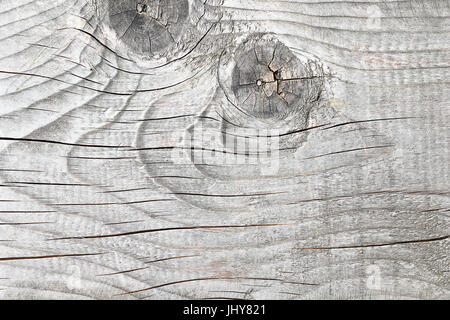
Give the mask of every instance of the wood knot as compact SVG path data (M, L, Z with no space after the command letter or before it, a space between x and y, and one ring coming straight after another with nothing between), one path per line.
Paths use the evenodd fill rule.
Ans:
M294 53L285 45L277 39L269 35L256 34L247 39L228 53L228 57L223 58L224 64L221 68L221 84L231 104L226 113L233 114L236 121L251 127L264 125L272 128L278 124L285 127L298 129L305 128L307 124L309 112L319 99L324 87L324 73L320 63Z
M99 3L100 9L104 14L104 19L107 26L115 33L115 37L134 53L139 55L146 56L164 55L179 41L182 36L189 17L189 5L188 0L110 0Z

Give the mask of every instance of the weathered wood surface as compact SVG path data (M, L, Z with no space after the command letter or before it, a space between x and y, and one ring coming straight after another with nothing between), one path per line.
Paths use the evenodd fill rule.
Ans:
M448 0L365 1L175 0L146 1L0 0L0 298L182 299L187 298L356 299L398 298L449 299L449 215L450 5ZM226 137L193 147L221 151L204 163L174 158L174 152L181 154L177 138L201 126L206 137L221 132L245 133L247 129L280 129L277 171L264 172L261 163L226 165L222 160L229 152ZM250 156L231 151L242 161Z

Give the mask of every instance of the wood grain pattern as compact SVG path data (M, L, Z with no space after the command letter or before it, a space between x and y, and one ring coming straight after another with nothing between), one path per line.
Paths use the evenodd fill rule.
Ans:
M450 3L446 0L323 1L221 0L152 1L62 0L0 0L0 299L205 299L213 297L255 299L449 299L449 237ZM260 162L251 162L252 156L230 146L230 136L253 140L255 131L278 129L277 170L263 173ZM201 126L204 141L186 146L179 139L191 135ZM194 161L207 150L212 157Z

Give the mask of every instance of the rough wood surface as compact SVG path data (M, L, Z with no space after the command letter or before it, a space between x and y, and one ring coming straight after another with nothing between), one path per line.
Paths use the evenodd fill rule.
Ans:
M448 0L365 1L179 0L34 0L0 0L0 299L46 299L143 299L228 298L251 299L450 299L449 271L450 55L450 4ZM244 137L249 141L259 138L260 130L277 130L275 166L268 168L257 156L240 151L231 141ZM195 129L201 127L203 142L195 139ZM180 138L194 136L189 146ZM207 150L211 156L199 159Z

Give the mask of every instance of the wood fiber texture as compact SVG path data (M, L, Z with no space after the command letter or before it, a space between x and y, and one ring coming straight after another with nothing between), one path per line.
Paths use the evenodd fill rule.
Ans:
M450 4L448 0L363 1L279 0L0 0L0 299L450 299L449 271L450 57ZM235 141L257 144L268 131L269 153L252 152Z

